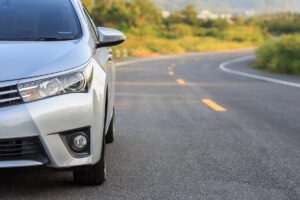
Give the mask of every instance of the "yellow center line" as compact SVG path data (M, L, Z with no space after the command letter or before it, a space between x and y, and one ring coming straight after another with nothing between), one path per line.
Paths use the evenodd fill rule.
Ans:
M219 105L213 101L209 99L202 99L202 102L214 110L218 112L226 112L227 110L223 107Z
M187 83L185 81L181 79L177 79L177 83L180 85L185 85Z

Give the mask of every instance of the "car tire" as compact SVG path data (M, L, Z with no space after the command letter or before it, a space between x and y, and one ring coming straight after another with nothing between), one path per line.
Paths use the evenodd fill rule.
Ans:
M115 115L114 113L116 112L113 112L113 116L110 123L108 131L106 137L106 143L109 144L113 143L114 139L115 129Z
M105 153L105 143L106 145L105 137L103 137L102 147L101 156L99 162L85 170L79 171L74 171L73 173L74 183L80 185L84 185L97 186L101 185L105 182L106 178L106 172Z

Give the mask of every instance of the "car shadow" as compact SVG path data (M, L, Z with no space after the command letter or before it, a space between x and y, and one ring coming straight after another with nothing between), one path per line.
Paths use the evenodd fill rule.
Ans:
M82 195L87 195L87 193L95 195L99 195L101 192L101 196L105 196L109 197L111 193L106 191L111 187L111 184L115 183L113 177L107 178L112 181L109 183L108 181L100 187L94 186L96 187L77 185L73 183L73 176L71 171L64 171L56 170L43 166L41 167L18 168L6 169L0 169L0 200L4 199L7 200L11 199L15 200L22 199L20 200L43 199L72 199L68 197L72 197L74 199L82 199ZM108 158L115 156L112 150L113 144L108 146ZM119 166L114 159L107 159L109 166ZM112 169L108 169L108 173L113 174ZM114 147L119 146L116 141Z
M38 193L43 193L44 191L55 190L60 189L58 190L64 189L73 188L77 186L72 183L72 173L64 171L57 171L44 167L36 167L32 168L27 168L5 169L0 169L0 190L1 198L6 199L13 194L14 197L18 196L22 197Z

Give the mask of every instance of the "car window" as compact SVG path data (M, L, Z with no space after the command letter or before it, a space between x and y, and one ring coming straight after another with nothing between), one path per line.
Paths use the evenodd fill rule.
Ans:
M39 0L0 0L0 40L36 40L44 38L61 39L77 39L81 37L82 33L79 21L75 11L70 1L68 0L53 0L49 1Z
M88 12L84 6L84 13L86 20L88 24L89 30L93 37L95 41L98 41L99 40L98 37L97 29Z

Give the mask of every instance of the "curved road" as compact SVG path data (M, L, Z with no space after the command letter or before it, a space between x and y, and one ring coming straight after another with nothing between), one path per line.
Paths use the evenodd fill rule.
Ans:
M108 147L108 181L101 187L73 186L71 173L53 171L45 168L0 170L0 199L92 199L131 200L135 199L182 200L195 199L262 200L266 199L275 200L300 200L300 88L291 86L247 77L222 71L219 66L226 61L246 56L253 55L253 51L238 51L234 52L195 54L152 60L129 61L120 65L117 70L116 96L117 132L116 142ZM250 68L251 59L232 63L226 63L226 69L299 84L300 78L258 72Z

